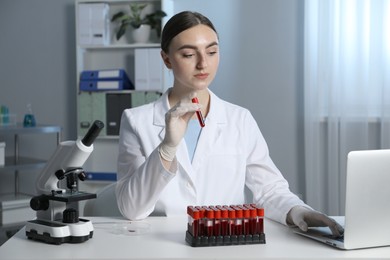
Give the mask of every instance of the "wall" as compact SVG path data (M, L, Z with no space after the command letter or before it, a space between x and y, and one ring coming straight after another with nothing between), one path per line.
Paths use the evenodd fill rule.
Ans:
M185 0L175 0L175 12L186 10L198 11L209 17L217 29L220 39L220 51L221 59L219 72L211 88L219 96L229 101L250 109L268 143L271 156L290 184L291 189L297 193L304 195L303 120L303 11L304 5L302 0L285 1L281 0L228 0L199 1Z
M1 55L0 64L0 84L1 90L0 103L5 104L22 119L26 109L26 104L31 103L38 122L43 123L60 125L64 128L63 138L75 137L76 131L75 117L76 113L74 92L76 88L75 49L75 41L74 0L53 1L47 0L1 0L0 5L0 29L1 33L0 48Z
M49 0L1 0L0 5L0 104L8 106L11 112L18 115L18 121L22 121L26 110L26 105L30 103L38 123L58 125L62 127L62 139L67 140L76 138L76 104L75 95L76 91L75 42L74 0L53 1ZM55 150L52 138L44 135L35 135L31 136L20 136L21 145L20 154L40 158L48 158ZM34 191L34 186L29 182L35 175L28 173L21 173L24 181L21 185L21 189L26 192ZM0 192L8 192L13 186L7 185L7 181L12 181L12 176L5 174L0 178ZM7 155L13 152L12 137L0 137L7 140Z
M303 29L303 0L211 0L175 0L175 11L187 9L199 11L210 17L219 31L221 46L221 62L219 74L211 87L214 92L222 98L250 109L258 123L268 143L272 158L288 180L294 192L304 194L303 161L302 81ZM74 20L74 0L53 1L49 0L1 0L0 5L0 104L5 104L21 117L25 112L26 103L31 103L38 122L63 126L63 139L76 139L75 81L76 83ZM47 147L43 139L38 149L28 147L35 154L51 154L52 148Z

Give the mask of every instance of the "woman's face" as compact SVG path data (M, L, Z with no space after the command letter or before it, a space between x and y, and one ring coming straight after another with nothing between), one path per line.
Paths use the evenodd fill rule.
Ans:
M205 25L197 25L180 33L172 39L169 48L169 54L162 53L163 58L166 65L169 69L172 69L175 79L174 86L175 88L179 87L183 91L197 91L207 89L209 85L215 77L219 63L219 47L217 34L212 29Z

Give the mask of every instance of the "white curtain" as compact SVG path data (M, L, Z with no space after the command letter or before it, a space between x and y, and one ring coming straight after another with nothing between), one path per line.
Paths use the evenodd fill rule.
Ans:
M345 185L347 153L352 150L377 149L383 149L390 148L390 0L306 0L305 4L304 55L305 133L305 150L306 202L318 210L331 215L343 215L345 206Z

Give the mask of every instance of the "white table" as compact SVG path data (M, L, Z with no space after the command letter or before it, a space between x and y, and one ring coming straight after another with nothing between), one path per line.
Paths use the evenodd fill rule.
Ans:
M80 259L274 259L390 259L390 247L385 247L347 251L336 249L294 234L289 228L269 220L265 221L266 244L210 247L192 247L185 243L185 234L187 223L187 217L151 217L143 221L150 224L150 231L144 234L132 235L129 231L128 235L119 232L117 227L129 222L120 218L86 217L94 222L94 237L84 243L76 244L69 244L53 245L26 239L24 227L0 248L0 259Z

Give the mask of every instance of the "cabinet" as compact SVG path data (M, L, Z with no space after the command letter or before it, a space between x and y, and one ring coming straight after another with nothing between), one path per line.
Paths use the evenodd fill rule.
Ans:
M28 139L33 137L37 134L55 134L56 136L57 142L55 146L60 142L61 134L61 127L57 126L42 125L38 125L35 127L24 127L19 124L15 125L5 126L0 126L0 137L3 138L9 136L13 139L13 146L14 150L12 156L6 156L4 165L0 166L0 174L4 172L14 172L14 192L10 193L0 193L0 231L12 231L16 227L25 221L35 217L35 212L30 208L29 203L31 198L30 195L22 193L19 188L19 172L26 170L36 170L38 171L45 166L46 161L29 157L24 157L19 154L21 144L20 139L20 135L26 135ZM11 145L7 145L5 149L12 149Z
M142 50L154 50L154 54L159 55L160 43L156 33L153 29L148 43L134 43L129 34L132 28L119 40L114 39L118 25L110 21L113 15L119 11L129 12L131 3L147 3L146 13L156 10L162 10L168 15L161 20L163 25L173 14L173 0L108 0L104 1L94 0L75 0L76 33L77 91L77 130L78 136L83 136L91 123L95 120L100 120L105 123L105 127L94 143L94 151L84 165L89 181L112 181L116 179L116 164L118 152L118 140L120 117L124 109L148 103L158 98L172 83L172 78L168 70L163 67L161 58L157 56L157 62L161 62L161 83L158 87L154 86L148 90L140 90L139 85L135 82L136 70L140 63L136 61L136 53ZM80 91L80 76L83 71L120 70L124 70L136 88L132 90ZM96 14L85 17L85 7L96 5L103 5L104 10L100 9ZM91 39L85 39L85 32L89 32L91 36L96 35L103 36L101 40ZM97 18L101 22L96 22Z

